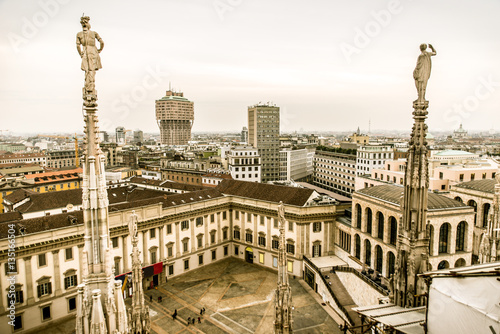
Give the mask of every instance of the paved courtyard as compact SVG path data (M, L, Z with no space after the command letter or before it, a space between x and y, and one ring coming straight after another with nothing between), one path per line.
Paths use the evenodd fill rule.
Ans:
M274 292L277 280L277 273L233 258L228 258L174 278L153 290L145 291L146 304L151 307L152 332L158 334L202 333L213 334L236 333L246 334L251 333L273 334L274 306ZM302 281L291 279L293 306L293 329L295 333L340 333L338 326L329 314L335 316L330 307L319 303L319 297ZM74 320L37 332L41 334L72 333L74 329ZM195 324L187 324L188 317L197 319ZM176 321L171 317L175 309L178 313ZM200 311L204 307L206 311L200 318ZM161 295L162 301L157 301ZM152 303L149 296L153 296Z

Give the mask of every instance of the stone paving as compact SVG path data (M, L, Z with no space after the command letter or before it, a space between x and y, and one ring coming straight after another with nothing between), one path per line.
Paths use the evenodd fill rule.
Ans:
M254 333L270 334L274 332L273 322L274 318L274 292L277 281L277 273L254 264L250 264L238 259L228 258L192 271L169 280L155 289L145 291L146 304L151 308L152 333L159 334L203 333L212 334L239 333L243 334ZM338 319L329 306L320 304L318 296L302 281L290 279L294 309L293 314L293 332L298 333L341 333L332 316ZM36 332L40 334L74 333L74 320L69 322ZM188 317L197 319L195 324L187 324ZM207 312L200 317L200 310L203 306ZM175 320L171 316L176 309L178 314ZM161 295L162 302L157 301Z

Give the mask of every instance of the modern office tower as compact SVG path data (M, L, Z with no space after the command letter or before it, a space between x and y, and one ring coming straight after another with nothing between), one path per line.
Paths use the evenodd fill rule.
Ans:
M248 143L248 129L247 127L243 127L242 131L241 132L241 142L246 143Z
M143 131L141 130L137 130L133 132L133 139L134 143L142 143L143 141Z
M262 170L261 177L263 182L279 180L279 141L280 119L280 109L275 105L261 103L248 107L248 143L258 149L262 164Z
M175 92L169 89L164 97L156 101L156 117L160 130L161 140L161 144L166 145L187 145L189 140L191 139L191 131L194 120L194 103L183 96L183 92Z
M119 144L124 144L125 142L125 128L123 127L117 127L115 131L116 139L116 143Z

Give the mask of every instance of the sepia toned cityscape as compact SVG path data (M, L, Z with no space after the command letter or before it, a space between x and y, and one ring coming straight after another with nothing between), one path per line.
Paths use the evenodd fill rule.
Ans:
M279 333L393 334L500 333L500 56L498 1L362 0L356 2L338 1L153 0L149 1L5 0L0 2L0 74L0 332L54 334Z

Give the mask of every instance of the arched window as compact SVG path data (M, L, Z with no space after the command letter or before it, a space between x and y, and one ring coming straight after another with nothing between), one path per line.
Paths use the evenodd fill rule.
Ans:
M474 214L475 212L474 219L474 226L476 226L477 218L477 203L473 200L469 200L467 204L469 206L473 207L474 209Z
M375 248L376 261L375 264L375 270L380 273L382 272L382 270L383 254L382 249L378 244Z
M456 200L462 203L463 203L463 200L459 197L458 196L454 198Z
M483 212L482 223L482 227L485 227L485 229L488 225L488 217L490 208L490 204L489 203L485 203L483 206Z
M462 258L458 259L455 263L455 267L454 265L455 268L462 267L466 265L466 261Z
M451 226L447 223L445 223L441 225L439 235L439 253L447 253L448 251L449 230L449 226Z
M395 270L395 256L393 252L388 252L387 255L387 261L388 265L387 270L387 277L390 277L391 274L394 274Z
M445 260L441 261L438 265L438 269L437 267L438 270L449 268L449 263Z
M456 244L456 251L464 251L465 249L465 240L467 228L467 223L464 221L463 221L459 223L457 227Z
M397 221L395 217L391 216L389 219L390 225L390 244L395 245L396 245L397 239Z
M378 212L377 215L378 226L377 229L377 236L378 238L383 240L384 232L384 215L380 212Z
M369 240L367 238L365 241L365 262L369 267L371 264L371 244Z
M362 210L360 204L356 204L356 228L357 228L361 229L362 219Z
M367 211L367 223L366 232L370 234L372 233L372 212L370 208L367 208L366 213Z
M360 259L361 249L361 244L360 237L357 233L355 236L355 257L358 259Z

